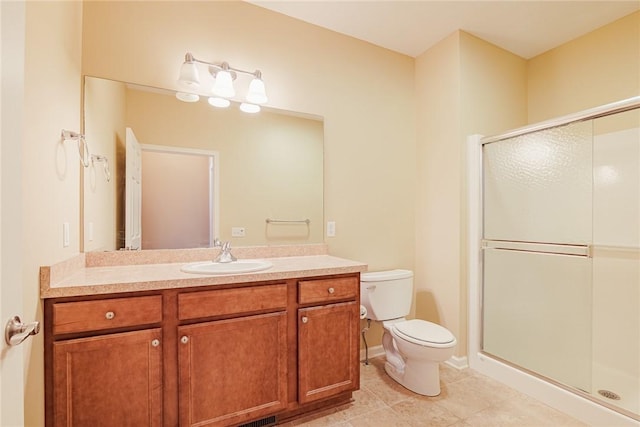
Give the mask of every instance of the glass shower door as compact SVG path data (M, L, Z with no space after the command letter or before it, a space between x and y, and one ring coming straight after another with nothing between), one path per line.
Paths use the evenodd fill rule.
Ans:
M592 320L592 291L591 280L592 260L588 255L592 237L592 126L589 121L572 124L483 145L484 176L483 285L483 351L538 374L581 390L591 390Z
M594 157L593 180L594 184L593 227L593 379L592 395L608 403L640 417L640 110L634 110L594 120Z
M623 112L487 143L483 147L483 208L482 351L518 367L566 386L580 390L609 407L640 421L640 109Z

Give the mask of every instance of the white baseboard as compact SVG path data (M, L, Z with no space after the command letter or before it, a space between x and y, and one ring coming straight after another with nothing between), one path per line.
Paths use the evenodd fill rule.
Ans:
M452 356L451 358L444 362L446 364L456 369L461 370L469 367L468 359L467 356L457 357L459 356Z

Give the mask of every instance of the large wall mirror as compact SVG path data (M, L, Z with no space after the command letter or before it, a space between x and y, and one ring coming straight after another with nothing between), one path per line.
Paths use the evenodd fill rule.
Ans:
M214 238L232 242L233 246L319 243L323 241L323 122L321 118L264 108L257 114L242 113L234 104L224 110L210 106L205 99L194 102L180 102L171 91L85 76L84 87L84 131L93 160L84 171L84 187L82 191L83 247L85 252L118 250L129 246L128 237L137 233L140 243L130 247L137 249L172 249L210 246Z

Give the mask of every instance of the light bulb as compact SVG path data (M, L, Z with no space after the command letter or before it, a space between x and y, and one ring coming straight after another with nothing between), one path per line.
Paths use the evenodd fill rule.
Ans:
M262 79L256 77L251 81L246 98L250 102L256 104L262 104L266 103L268 99L266 95L265 85Z
M233 80L232 76L230 72L226 70L221 70L216 73L215 78L215 82L212 90L214 94L224 98L233 98L235 95L235 91L233 85Z
M219 108L225 108L229 107L230 103L231 102L227 99L218 97L209 97L208 99L208 103L213 106Z
M240 107L240 110L246 113L256 113L260 112L261 109L259 105L247 103L241 103Z

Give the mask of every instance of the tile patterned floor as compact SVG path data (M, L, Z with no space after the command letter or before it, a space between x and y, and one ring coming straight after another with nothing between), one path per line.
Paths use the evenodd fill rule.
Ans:
M361 389L354 394L355 402L322 412L284 424L285 427L303 426L308 427L434 427L447 426L460 427L483 426L499 427L504 426L531 427L547 426L582 427L587 425L572 418L494 380L468 369L460 371L443 364L440 368L442 393L436 397L428 397L417 395L404 388L389 378L384 371L384 356L370 359L370 366L361 365Z

